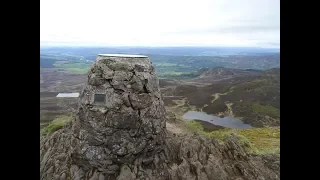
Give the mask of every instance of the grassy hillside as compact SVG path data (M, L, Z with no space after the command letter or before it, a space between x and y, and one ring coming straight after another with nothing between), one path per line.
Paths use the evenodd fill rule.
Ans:
M231 115L242 118L244 122L256 127L275 126L280 126L280 69L273 69L266 71L260 72L254 75L247 75L239 77L235 77L217 82L213 83L210 85L201 86L191 85L178 85L173 92L175 96L185 96L189 105L195 106L199 110L203 111L209 114L215 114L215 115L223 113L226 115ZM216 77L206 77L206 81L210 81L210 78L213 79ZM201 81L201 79L197 80L194 81Z
M277 153L281 152L280 151L280 128L272 128L268 127L262 128L240 129L219 129L214 131L208 132L204 131L204 130L200 123L199 123L195 121L190 121L186 122L186 127L189 131L198 133L205 136L210 136L214 137L220 141L222 144L226 138L232 134L238 136L241 140L242 142L246 144L249 151L250 152L258 154Z

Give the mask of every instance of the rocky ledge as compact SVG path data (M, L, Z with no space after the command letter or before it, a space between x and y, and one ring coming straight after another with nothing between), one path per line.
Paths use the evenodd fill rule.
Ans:
M280 179L280 155L253 155L246 152L244 145L240 143L236 136L230 136L225 144L220 144L213 138L206 138L198 135L178 136L166 131L166 120L164 104L160 93L158 80L151 62L148 57L136 55L112 55L98 55L97 59L88 72L88 79L80 95L78 111L74 121L50 135L40 137L40 179L45 180L49 179L98 180L105 180L164 179L180 180L243 179Z

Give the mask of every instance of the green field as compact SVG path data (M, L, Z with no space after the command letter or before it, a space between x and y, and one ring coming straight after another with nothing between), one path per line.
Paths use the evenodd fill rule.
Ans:
M90 65L91 64L80 62L74 62L76 63L70 62L61 61L57 61L53 64L59 71L63 71L76 74L84 74L88 72Z
M202 126L198 122L194 121L186 121L186 126L189 131L198 133L202 135L215 138L223 144L228 136L233 135L238 136L241 141L246 144L248 148L247 151L258 154L279 153L280 151L280 128L278 127L253 128L247 129L228 129L228 128L216 130L211 132L205 132Z
M155 63L155 67L170 67L177 66L177 64L164 62L165 63Z

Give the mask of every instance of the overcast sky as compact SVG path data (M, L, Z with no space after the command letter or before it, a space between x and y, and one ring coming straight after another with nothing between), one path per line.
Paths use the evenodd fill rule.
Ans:
M40 42L42 45L50 43L77 45L142 46L244 46L267 47L280 47L280 0L44 0L43 0L40 0Z

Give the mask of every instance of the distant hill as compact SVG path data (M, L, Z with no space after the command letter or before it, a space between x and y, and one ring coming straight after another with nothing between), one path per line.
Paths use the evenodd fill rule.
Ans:
M266 55L274 53L279 53L279 49L271 48L242 47L64 47L40 47L40 52L47 53L57 52L62 53L70 53L82 56L86 56L91 57L94 59L96 54L104 53L131 54L163 55L176 56L215 56L238 55Z
M165 93L172 93L173 96L182 96L186 98L185 106L193 106L200 110L209 114L217 115L222 113L226 116L230 114L230 108L234 116L241 117L243 121L255 127L274 126L280 126L280 68L275 68L263 71L222 68L218 68L204 68L199 71L200 75L196 78L184 80L179 82L172 91L168 90L161 90ZM165 102L171 103L171 101L165 99ZM232 104L229 109L227 103Z

